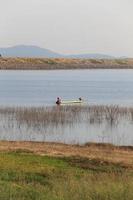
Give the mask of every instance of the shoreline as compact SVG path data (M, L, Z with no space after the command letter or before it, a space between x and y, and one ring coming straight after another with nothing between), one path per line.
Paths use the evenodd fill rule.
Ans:
M4 141L0 141L0 152L12 152L31 153L37 155L54 157L65 158L73 157L83 159L92 160L96 160L99 162L105 162L109 164L118 164L124 167L129 168L133 168L133 147L131 146L115 146L110 144L96 143L89 143L83 146L77 145L71 145L59 143L41 142L24 142Z
M67 70L86 69L133 69L133 59L73 59L53 58L11 58L4 57L0 58L0 70Z

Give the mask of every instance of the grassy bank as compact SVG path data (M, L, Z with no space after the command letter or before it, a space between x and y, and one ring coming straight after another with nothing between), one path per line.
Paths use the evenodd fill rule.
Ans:
M42 70L61 69L133 69L133 59L111 59L113 60L105 59L69 59L57 58L53 59L39 58L0 58L0 69L13 69L17 70L21 69L26 70Z
M125 158L127 153L133 154L132 149L117 148L113 147L113 146L109 148L109 145L89 145L84 147L74 146L73 153L75 151L75 157L72 153L66 156L65 149L73 148L73 146L68 146L60 144L33 143L17 143L1 142L0 145L0 200L7 200L11 199L16 200L45 200L93 200L133 200L133 194L132 192L133 188L133 172L132 165L129 166L120 162L113 162L105 161L106 156L100 159L96 158L89 158L88 156L87 159L83 153L81 158L76 148L82 149L87 148L92 150L96 150L103 151L107 154L108 149L113 153L114 151L114 158L116 152L119 153L120 159L125 152ZM57 155L57 149L63 147L64 147L64 153L62 148L62 155ZM39 151L33 153L33 149L35 148L39 150L41 145L43 146L42 150L39 154ZM49 149L49 156L45 151ZM56 148L56 154L53 153ZM33 146L29 149L27 148ZM108 156L110 153L108 152Z

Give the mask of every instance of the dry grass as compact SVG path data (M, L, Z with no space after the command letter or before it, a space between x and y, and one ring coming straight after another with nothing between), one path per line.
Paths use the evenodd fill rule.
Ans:
M97 160L101 162L106 162L115 164L119 164L124 167L126 167L133 168L133 147L118 147L108 144L97 144L89 143L83 146L75 145L70 145L55 143L49 143L29 142L11 142L1 141L0 144L0 152L6 151L9 152L13 151L26 152L33 153L41 155L45 155L55 157L78 157L82 159L85 158L91 160Z
M46 58L0 58L0 69L21 69L26 70L26 69L30 70L34 70L34 69L38 70L62 69L104 69L133 69L133 59L111 59L113 60L105 59L74 59L56 58L52 59Z

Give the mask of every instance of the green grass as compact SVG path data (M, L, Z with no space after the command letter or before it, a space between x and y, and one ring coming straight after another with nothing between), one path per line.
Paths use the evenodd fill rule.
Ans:
M15 153L0 153L0 200L133 200L133 171L130 169L126 169L120 165L116 165L94 160L89 160L78 158L70 157L72 158L54 158L43 156L35 155L28 153L17 152Z
M129 60L124 59L126 60L122 59L117 59L115 60L116 64L123 65L127 65L128 61Z
M104 64L104 60L100 59L90 59L90 62L94 64Z

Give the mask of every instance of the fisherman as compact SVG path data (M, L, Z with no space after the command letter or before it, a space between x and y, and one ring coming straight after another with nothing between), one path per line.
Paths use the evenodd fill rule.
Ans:
M61 104L61 100L58 96L57 99L56 104L59 105Z

